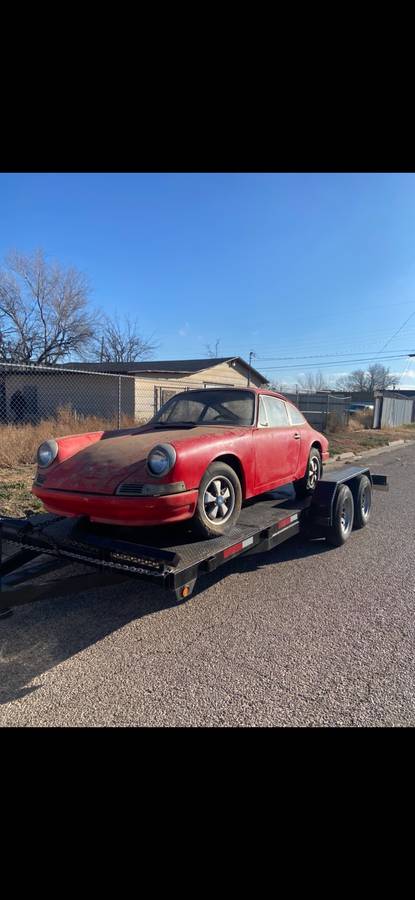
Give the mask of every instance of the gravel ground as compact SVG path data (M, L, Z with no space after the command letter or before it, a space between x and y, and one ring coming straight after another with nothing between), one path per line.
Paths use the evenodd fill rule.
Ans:
M414 546L415 518L415 444L370 458L371 470L388 474L390 493L375 492L372 518L368 528L354 533L345 547L334 549L320 541L310 542L295 538L266 555L231 561L225 569L199 580L199 590L188 602L178 607L168 593L144 583L123 585L17 608L12 618L0 622L0 725L7 726L270 726L402 726L415 724L415 642L414 637L415 569Z

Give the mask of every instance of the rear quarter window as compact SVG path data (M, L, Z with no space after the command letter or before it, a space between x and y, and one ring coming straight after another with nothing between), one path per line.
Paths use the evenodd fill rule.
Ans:
M292 406L291 404L287 403L287 407L290 420L292 425L302 425L307 423L305 419L299 410Z

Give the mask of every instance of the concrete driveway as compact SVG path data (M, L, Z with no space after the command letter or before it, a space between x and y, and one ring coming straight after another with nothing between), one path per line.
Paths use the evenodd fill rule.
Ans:
M322 541L308 542L296 537L268 554L235 561L199 582L199 591L186 603L178 607L170 594L145 583L123 585L17 608L13 617L0 623L0 726L208 725L212 726L415 725L415 538L415 445L369 457L372 470L388 474L390 493L375 492L371 523L365 530L354 533L344 548L330 548Z

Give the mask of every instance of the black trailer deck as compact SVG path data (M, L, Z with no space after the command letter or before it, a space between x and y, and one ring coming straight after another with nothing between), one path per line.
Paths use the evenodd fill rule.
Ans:
M26 519L0 518L0 618L9 615L11 607L49 596L59 596L92 587L133 578L145 579L175 591L178 601L190 596L199 575L211 571L239 555L267 551L305 528L313 535L326 532L332 526L335 498L340 485L347 484L355 495L360 480L366 474L373 487L387 488L386 476L371 475L368 468L348 466L323 476L312 496L300 501L295 498L294 489L290 486L244 503L237 526L226 536L204 540L195 538L188 524L137 529L93 524L82 518L71 519L47 514L37 514ZM65 576L64 570L76 562L91 571Z

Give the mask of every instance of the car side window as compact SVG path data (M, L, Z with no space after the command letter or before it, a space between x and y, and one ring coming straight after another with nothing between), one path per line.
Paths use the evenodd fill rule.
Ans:
M268 420L270 427L289 427L289 421L285 403L279 399L271 396L263 395L262 398L266 411Z
M291 424L295 425L299 425L306 424L306 421L302 415L299 410L290 404L286 404L289 411L289 415L291 422Z
M260 395L259 398L258 421L258 427L268 427L269 424L267 415L263 401L263 396Z

